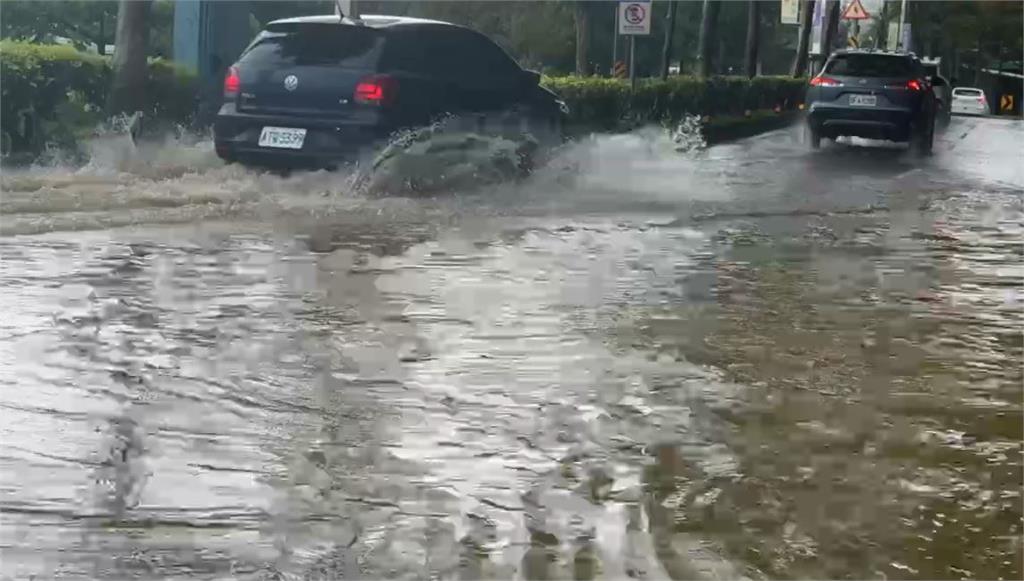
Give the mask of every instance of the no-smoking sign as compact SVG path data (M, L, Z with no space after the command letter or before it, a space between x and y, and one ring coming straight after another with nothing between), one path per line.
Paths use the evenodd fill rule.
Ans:
M650 4L649 0L635 0L619 3L619 34L626 35L650 35L651 17Z

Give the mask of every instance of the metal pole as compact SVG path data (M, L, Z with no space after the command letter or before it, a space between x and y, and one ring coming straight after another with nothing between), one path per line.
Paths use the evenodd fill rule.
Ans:
M898 22L896 45L897 49L904 48L903 45L903 31L907 8L907 0L901 0L900 16Z
M629 57L630 59L629 70L631 89L635 91L636 85L635 55L636 41L636 35L630 35L630 47L629 51L630 53Z
M613 34L613 50L612 61L610 69L612 72L612 76L614 76L615 65L618 60L618 44L619 34L618 30L619 24L618 20L619 16L618 6L616 4L615 9L614 27Z

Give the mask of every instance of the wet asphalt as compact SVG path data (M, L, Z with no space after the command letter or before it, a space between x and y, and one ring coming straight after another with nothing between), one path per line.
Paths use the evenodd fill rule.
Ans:
M89 168L42 167L3 176L0 231L0 577L77 579L773 579L777 578L1018 579L1022 576L1022 318L1024 275L1024 124L1000 119L955 118L926 160L891 144L835 143L811 152L793 128L684 155L654 131L581 140L525 182L424 197L367 197L348 193L345 174L316 172L285 177L216 163L207 144L170 144L125 157L108 144Z

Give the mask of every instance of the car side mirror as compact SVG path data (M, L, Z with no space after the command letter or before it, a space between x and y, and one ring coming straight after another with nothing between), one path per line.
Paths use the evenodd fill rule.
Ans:
M540 84L541 79L541 75L539 72L531 70L523 70L523 80L525 85L530 86L535 86Z

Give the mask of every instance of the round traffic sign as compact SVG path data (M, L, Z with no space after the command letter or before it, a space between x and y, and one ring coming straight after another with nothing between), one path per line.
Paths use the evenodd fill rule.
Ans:
M626 21L630 24L635 25L640 25L644 22L646 15L646 10L644 6L638 3L634 3L627 6L624 13Z

